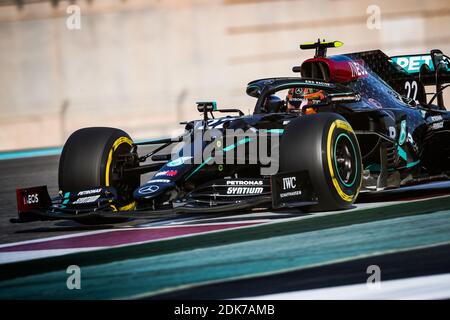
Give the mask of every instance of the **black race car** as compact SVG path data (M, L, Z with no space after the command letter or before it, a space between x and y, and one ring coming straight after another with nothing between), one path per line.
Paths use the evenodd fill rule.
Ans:
M256 99L253 115L246 115L238 109L217 109L215 102L199 102L196 107L203 115L201 120L185 122L185 134L176 138L134 143L128 134L119 129L102 127L84 128L73 133L64 145L59 164L59 195L51 200L45 186L16 190L20 222L42 219L68 219L92 221L196 212L221 212L244 209L297 207L305 211L336 210L352 207L360 192L373 192L436 179L447 179L450 168L450 114L445 108L442 93L450 79L450 59L438 50L432 50L430 54L389 57L379 50L326 57L327 48L341 46L340 42L319 42L300 45L301 49L315 49L315 56L292 69L301 77L268 78L249 82L246 92ZM144 145L155 145L149 154L139 154L137 149ZM141 184L141 174L155 172L150 180ZM428 100L425 88L433 85L435 93Z

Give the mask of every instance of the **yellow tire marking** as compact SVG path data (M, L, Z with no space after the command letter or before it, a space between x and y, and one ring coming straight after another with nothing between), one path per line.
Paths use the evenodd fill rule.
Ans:
M335 121L337 128L340 128L347 131L351 133L353 133L353 129L351 127L347 122L341 120L337 120Z
M332 144L331 146L332 134L336 127L353 133L351 126L347 123L341 120L335 120L332 124L328 132L327 143L327 157L330 174L333 184L340 197L345 201L351 202L355 196L346 194L342 189L339 184L334 173L331 156L332 152Z
M133 143L132 140L126 137L121 137L117 139L116 139L109 153L107 162L106 166L105 179L105 184L107 187L110 186L110 169L112 161L113 155L113 153L121 144L126 143L130 145L130 147ZM131 210L135 208L136 203L133 200L133 202L127 205L123 206L118 209L120 211L124 211ZM117 211L116 207L113 205L110 206L113 208L113 211Z
M107 162L106 167L105 180L105 184L106 186L110 186L110 168L112 161L113 153L121 144L126 143L130 145L131 147L132 143L131 139L130 139L126 137L120 137L114 142L112 147L109 153Z

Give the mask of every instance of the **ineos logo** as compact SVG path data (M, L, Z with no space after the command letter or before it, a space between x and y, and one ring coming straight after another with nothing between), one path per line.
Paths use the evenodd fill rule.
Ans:
M31 204L38 203L39 201L39 199L38 194L31 194L24 197L24 203L27 204Z
M352 73L352 77L359 77L368 75L368 73L366 70L360 63L356 62L349 62L349 65Z
M138 192L141 194L148 194L153 193L159 190L159 186L157 185L149 185L151 186L147 186L140 188Z
M287 178L283 178L283 190L292 189L296 188L296 177L285 177Z

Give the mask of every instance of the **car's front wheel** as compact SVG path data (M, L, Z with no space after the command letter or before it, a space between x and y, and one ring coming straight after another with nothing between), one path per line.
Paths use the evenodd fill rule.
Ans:
M70 135L63 148L59 164L59 189L65 192L72 192L100 187L106 187L110 186L116 189L118 196L118 210L124 210L131 209L134 203L132 195L135 188L139 187L140 181L140 176L131 174L125 175L123 171L124 161L126 155L130 155L132 148L133 142L129 135L120 129L104 127L91 127L79 129Z
M319 204L306 209L310 211L321 211L345 209L351 207L357 197L361 185L362 175L362 164L360 150L356 136L350 124L340 114L330 113L320 113L297 118L289 123L280 141L280 172L308 171L314 190L318 196Z

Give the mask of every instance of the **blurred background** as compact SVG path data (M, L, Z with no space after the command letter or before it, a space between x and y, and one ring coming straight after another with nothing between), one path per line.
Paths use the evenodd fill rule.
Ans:
M107 126L118 127L126 131L136 140L174 135L183 128L177 122L199 118L194 102L201 100L216 100L219 107L238 107L248 114L253 110L255 100L245 95L245 85L252 79L275 76L292 76L291 68L314 53L299 51L299 43L320 39L344 41L344 47L330 50L329 54L380 49L389 55L408 53L425 53L436 47L450 55L450 0L313 0L79 0L75 1L41 0L0 0L0 151L62 145L71 132L81 127L92 126ZM371 15L367 10L373 4L380 9L380 28L369 28L367 22ZM80 8L80 28L68 28L68 20L73 18L73 10L67 10L72 4Z

